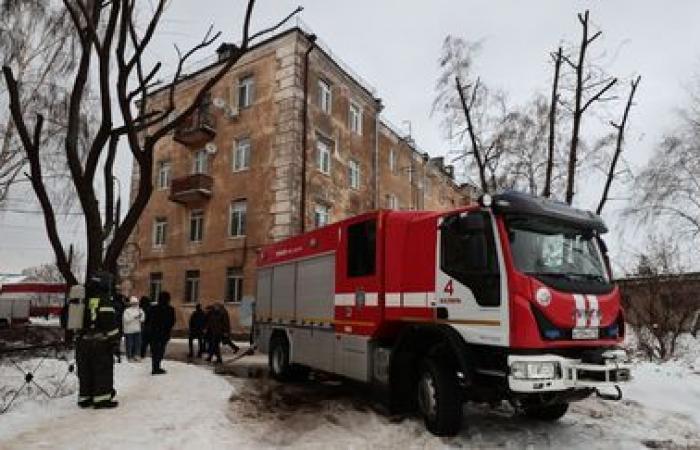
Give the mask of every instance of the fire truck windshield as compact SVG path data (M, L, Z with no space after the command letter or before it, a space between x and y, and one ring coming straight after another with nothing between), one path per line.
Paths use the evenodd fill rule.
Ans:
M545 283L561 290L575 292L587 291L593 293L612 290L595 236L591 230L573 227L565 223L542 218L526 217L511 217L507 220L510 245L515 266L519 271L536 277Z

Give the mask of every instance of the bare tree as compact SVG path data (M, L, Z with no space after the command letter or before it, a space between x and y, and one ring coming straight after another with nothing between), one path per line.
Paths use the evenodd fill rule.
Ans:
M619 124L611 121L611 125L616 129L617 133L615 149L607 176L602 195L596 210L596 214L600 215L608 199L610 189L616 174L617 165L623 149L625 131L629 114L637 88L641 80L641 76L639 76L631 82L631 87L627 102L621 120Z
M576 63L564 54L563 59L575 72L574 100L572 129L568 164L565 200L568 204L572 203L574 195L575 181L578 154L579 138L583 115L593 103L603 99L603 95L611 89L617 82L617 78L604 76L596 78L587 67L587 53L590 45L603 34L600 30L590 36L589 10L577 15L582 28L581 40L578 50L578 58ZM584 94L592 92L594 93L584 100Z
M67 282L55 263L45 263L39 265L26 268L22 270L22 274L28 277L33 281L63 283ZM70 263L72 272L77 276L83 273L83 268L85 260L83 252L77 251L70 255L69 254Z
M663 226L671 228L681 236L694 239L700 236L700 125L700 97L692 90L689 94L690 102L681 113L679 117L679 125L665 136L657 147L646 165L636 178L633 190L634 195L624 212L626 217L642 222L654 221L655 226ZM696 90L700 93L700 82Z
M541 195L547 198L551 196L552 175L555 163L554 159L555 153L556 131L557 105L559 102L559 93L558 91L561 65L563 60L563 48L559 46L557 53L552 55L554 63L554 72L552 86L552 91L550 103L549 118L548 156L546 165L544 187Z
M67 88L70 74L77 64L77 44L69 15L53 1L27 0L0 0L0 64L12 67L17 83L21 87L20 100L26 113L34 115L40 113L52 117L45 124L45 130L41 137L41 156L47 179L54 179L53 185L58 188L63 187L68 175L66 166L61 157L61 133L66 127L62 112L67 100ZM0 79L0 184L0 205L7 199L10 189L15 183L22 180L22 172L27 169L27 158L7 105L4 80ZM86 114L80 128L86 128L90 125Z
M251 44L261 37L276 30L297 13L299 8L271 27L251 34L250 26L255 0L249 0L246 7L240 44L231 48L228 56L212 69L211 75L196 91L191 102L175 105L179 84L183 77L183 66L199 51L212 45L221 35L210 27L201 41L186 51L177 50L179 62L168 87L168 101L163 105L148 105L147 99L161 68L160 62L149 67L145 65L143 56L157 30L168 0L157 0L141 32L135 0L63 0L63 7L70 17L74 33L78 41L78 64L71 74L72 81L66 114L67 128L62 136L66 161L84 218L87 237L86 271L88 275L101 269L116 273L117 259L152 194L153 155L156 144L172 130L184 123L198 108L212 87L249 51ZM29 163L31 184L42 208L48 236L56 257L56 264L69 285L78 282L69 264L57 230L55 210L47 192L41 158L45 116L27 110L21 101L24 86L19 83L14 70L5 64L3 72L8 90L10 111ZM125 142L138 167L139 180L134 199L121 223L115 215L113 162L121 140ZM95 118L96 130L90 137L86 157L81 161L78 150L81 114L93 72L96 78L95 85L101 114ZM105 187L105 199L101 209L98 205L99 192L95 187L101 160L104 161L102 182ZM118 105L113 111L113 102Z

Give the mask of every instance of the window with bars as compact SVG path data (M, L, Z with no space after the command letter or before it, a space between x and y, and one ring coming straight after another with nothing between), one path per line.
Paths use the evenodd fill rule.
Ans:
M393 194L387 194L385 198L385 202L386 208L391 209L399 209L398 206L398 201L397 197Z
M241 268L233 267L226 268L226 290L224 298L226 302L235 303L240 303L243 295L243 272Z
M153 235L153 247L162 247L166 244L167 230L167 219L163 217L159 217L154 220Z
M230 212L229 235L233 237L240 236L245 236L246 232L247 200L236 200L231 203Z
M233 164L233 170L236 171L247 170L250 166L250 158L251 144L249 138L241 138L234 141Z
M201 210L192 210L190 216L190 230L189 237L191 242L201 242L203 239L204 217L204 212Z
M200 287L200 270L187 270L185 276L185 302L190 303L196 303L199 301Z

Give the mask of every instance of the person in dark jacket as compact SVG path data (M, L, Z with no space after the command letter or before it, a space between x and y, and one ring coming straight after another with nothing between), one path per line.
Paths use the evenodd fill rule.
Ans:
M198 347L197 358L201 358L204 350L204 331L206 318L201 306L198 302L195 307L195 311L191 314L189 321L189 334L188 338L189 344L189 359L194 357L193 340L198 339Z
M149 297L145 296L142 296L139 301L139 305L143 312L145 316L145 320L142 326L141 346L140 350L141 358L145 358L148 347L150 344L149 338L150 339L149 333L150 327L150 315L149 311L152 305Z
M215 355L217 363L222 363L221 349L220 348L222 342L231 346L235 353L239 348L230 340L230 321L228 313L222 304L215 304L212 308L207 320L206 327L210 337L209 344L209 355L206 361L211 361Z
M152 375L164 374L167 372L160 367L171 332L175 322L175 313L174 309L170 304L170 294L166 291L162 291L159 296L157 305L153 306L150 310L151 319L149 332L152 358Z

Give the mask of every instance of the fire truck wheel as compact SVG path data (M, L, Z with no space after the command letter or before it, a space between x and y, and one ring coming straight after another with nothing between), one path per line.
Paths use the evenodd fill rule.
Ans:
M462 419L462 406L461 397L454 372L444 362L430 358L425 358L422 363L418 381L417 394L417 401L419 412L423 416L427 430L439 436L453 436L459 432Z
M556 421L565 415L568 409L568 403L561 403L563 404L558 404L542 406L533 406L525 407L524 410L525 416L532 419L543 421Z
M289 345L285 337L278 335L272 337L270 344L269 359L269 370L272 377L279 381L288 381L291 377L292 368L289 362Z

